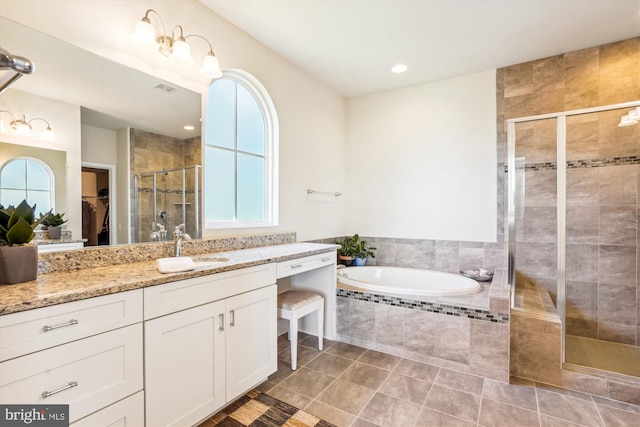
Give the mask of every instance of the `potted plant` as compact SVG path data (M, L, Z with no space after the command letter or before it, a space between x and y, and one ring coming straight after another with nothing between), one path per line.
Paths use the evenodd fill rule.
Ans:
M357 247L354 260L354 265L358 266L362 266L366 265L367 259L368 257L375 258L375 253L373 252L377 249L374 247L369 247L367 240L360 240L355 243Z
M48 234L48 239L61 239L61 225L68 221L63 219L64 213L55 213L50 212L46 214L41 214L42 224L46 227Z
M42 217L35 221L35 204L32 208L25 199L16 207L10 205L7 209L0 205L0 284L12 284L35 280L37 276L37 270L38 256L37 247L33 245L27 245L35 236L34 229L44 221Z
M340 242L337 241L334 243L342 245L338 250L338 258L343 264L348 266L352 265L354 259L358 248L358 243L359 238L357 234L353 236L347 236Z

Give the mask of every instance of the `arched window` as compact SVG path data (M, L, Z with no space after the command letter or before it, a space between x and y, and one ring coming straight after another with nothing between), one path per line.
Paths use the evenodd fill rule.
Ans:
M267 92L260 82L248 73L238 70L227 70L221 79L214 81L209 88L206 99L205 122L204 184L205 228L249 227L277 225L277 191L278 121L276 111Z
M5 163L0 170L0 204L6 207L10 205L16 206L25 199L32 206L36 204L36 214L43 213L55 208L54 203L54 175L50 168L43 162L34 158L19 157L10 160Z

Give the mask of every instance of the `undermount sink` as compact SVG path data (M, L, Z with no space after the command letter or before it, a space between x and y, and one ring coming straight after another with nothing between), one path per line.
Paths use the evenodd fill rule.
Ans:
M199 263L210 263L217 262L221 263L228 262L229 258L219 256L209 255L205 255L201 256L193 257L194 262Z

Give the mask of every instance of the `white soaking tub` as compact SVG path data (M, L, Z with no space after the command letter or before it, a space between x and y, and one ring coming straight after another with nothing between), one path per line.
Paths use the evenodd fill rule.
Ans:
M337 275L338 283L382 294L393 294L423 296L447 296L468 295L476 293L482 290L480 284L474 280L457 274L421 269L380 266L365 266L363 267L350 267L339 269Z

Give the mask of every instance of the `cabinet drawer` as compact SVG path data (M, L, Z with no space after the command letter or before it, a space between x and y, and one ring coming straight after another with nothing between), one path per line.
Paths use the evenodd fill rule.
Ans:
M142 321L142 289L124 292L42 308L0 316L0 361L6 360L107 331Z
M329 252L277 263L277 279L312 270L321 267L328 265L334 265L336 262L336 254L335 251Z
M143 344L142 323L133 325L52 348L0 363L0 401L4 404L16 404L28 402L34 404L69 404L70 423L141 390L143 386ZM46 392L52 393L45 398Z
M73 427L101 427L130 426L134 427L139 426L144 426L144 392L141 391L125 399L115 403L72 424Z
M144 316L145 320L197 306L270 285L276 283L276 271L275 262L211 275L197 278L189 279L157 286L144 288Z

